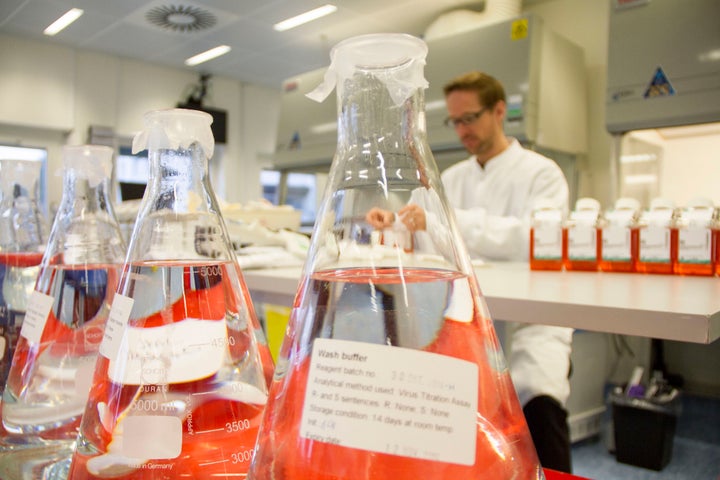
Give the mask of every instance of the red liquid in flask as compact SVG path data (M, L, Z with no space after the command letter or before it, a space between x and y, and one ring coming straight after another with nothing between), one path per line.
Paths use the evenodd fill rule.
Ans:
M125 337L129 338L127 355L112 360L101 354L69 476L70 479L108 479L238 478L244 476L249 466L266 397L266 377L257 352L259 348L245 301L237 296L238 269L230 262L184 266L154 263L132 266L127 292L133 294L134 308L143 315L129 318ZM158 282L166 286L159 302L148 292L139 291ZM116 367L127 361L125 373Z
M7 266L24 267L30 267L39 265L43 256L43 252L0 252L0 264Z
M255 480L342 480L444 478L456 480L485 478L500 479L520 478L527 479L542 478L536 454L508 372L498 354L498 344L489 319L484 317L470 292L477 290L469 279L457 273L429 270L388 268L383 270L351 269L316 274L298 296L300 300L293 311L289 333L292 337L295 330L306 332L311 318L299 319L300 312L309 312L315 319L333 317L337 296L359 284L366 284L370 290L387 290L394 285L399 288L396 292L416 289L426 300L442 302L442 307L431 314L427 308L415 308L409 302L410 310L403 314L400 307L388 308L389 303L375 302L387 317L398 319L397 341L403 346L403 316L411 322L425 322L427 315L438 315L428 322L435 326L433 334L419 350L469 361L477 365L478 384L476 425L474 461L464 464L422 458L415 453L399 451L395 454L383 452L385 439L372 429L366 434L377 440L377 448L366 450L303 437L301 431L303 415L307 415L305 400L308 383L311 361L310 356L301 357L302 349L286 340L280 357L287 357L291 351L297 356L283 375L277 373L270 392L267 414L264 420L255 461L249 477ZM463 301L472 303L470 318L453 319L447 296L454 291L468 292ZM306 308L301 296L317 296L317 308ZM396 298L395 306L405 301ZM392 406L386 412L391 416ZM320 328L329 329L327 323Z
M41 260L43 256L43 252L0 252L0 293L0 342L5 345L4 349L0 349L0 393L5 385L19 337L27 296L33 289Z
M119 277L119 267L112 265L50 266L40 272L36 288L37 292L46 295L52 304L46 317L34 319L32 325L28 317L17 346L4 395L3 425L10 433L31 435L48 440L61 439L74 440L86 402L96 358L109 308ZM29 301L35 301L34 292Z

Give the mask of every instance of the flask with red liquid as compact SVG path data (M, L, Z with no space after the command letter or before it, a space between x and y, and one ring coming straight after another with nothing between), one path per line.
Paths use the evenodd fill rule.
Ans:
M439 174L427 143L424 116L424 63L428 48L421 39L403 34L377 34L350 38L334 46L325 82L309 95L320 102L337 86L339 141L278 361L248 480L308 480L527 479L544 478L497 336L441 185ZM411 236L412 250L401 243L378 243L376 233L400 220Z
M673 274L677 255L678 232L677 225L677 211L674 204L671 200L663 198L654 198L651 203L650 208L642 213L639 222L639 237L637 271L643 273Z
M530 235L530 248L529 261L531 270L562 270L564 253L564 212L549 200L543 198L537 202L532 212Z
M605 212L602 223L602 231L601 260L599 265L600 271L615 272L635 272L638 250L638 222L641 209L639 202L635 199L626 197L617 199L612 210Z
M125 246L109 195L113 151L110 147L86 145L63 147L63 193L40 266L36 284L27 301L27 309L2 401L2 422L4 430L0 443L0 477L5 478L27 478L28 472L33 472L33 478L64 478L77 435L79 423L87 401L98 349L125 255Z
M717 229L717 220L715 216L715 209L712 201L708 198L698 197L691 200L679 213L677 224L678 228L678 251L673 273L685 275L711 276L715 274L715 264L717 260L714 254L715 233Z
M145 126L132 142L135 153L147 149L151 174L141 203L118 286L108 317L68 479L121 479L240 478L247 473L266 397L273 361L250 301L250 297L233 252L208 173L208 161L213 155L214 141L210 127L212 117L204 112L176 109L149 112L144 118Z
M581 198L576 201L575 209L571 212L566 224L565 235L566 253L564 266L566 270L598 271L601 255L601 237L602 233L600 224L601 216L601 208L599 202L592 198Z
M39 161L32 160L0 159L0 389L4 388L26 311L27 298L33 290L47 239L45 218L38 205L41 165Z

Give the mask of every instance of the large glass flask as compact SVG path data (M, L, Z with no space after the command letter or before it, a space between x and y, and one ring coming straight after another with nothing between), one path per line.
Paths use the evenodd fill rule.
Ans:
M41 163L36 161L3 159L0 162L0 349L0 388L4 387L26 310L27 299L34 286L45 246L46 236L46 221L38 206Z
M107 146L65 146L63 150L64 173L62 198L52 227L35 286L27 301L27 311L3 396L2 421L5 430L0 445L0 477L5 478L49 478L50 472L63 467L52 467L64 457L69 461L87 399L98 350L114 293L116 289L126 250L109 196L109 181L112 170L112 149Z
M310 94L321 100L336 83L338 102L338 144L302 278L276 368L249 478L254 480L479 479L542 479L543 474L492 323L442 188L439 175L425 137L423 66L427 50L424 42L408 35L380 35L359 36L338 44L331 52L332 63L322 86Z
M254 312L246 286L239 270L208 174L208 161L213 153L214 142L210 128L211 116L201 112L178 109L149 112L145 117L145 129L134 138L133 151L148 150L150 166L149 181L129 243L127 257L102 340L88 403L83 416L77 447L69 472L70 479L116 479L237 478L246 475L267 396L268 381L274 366Z

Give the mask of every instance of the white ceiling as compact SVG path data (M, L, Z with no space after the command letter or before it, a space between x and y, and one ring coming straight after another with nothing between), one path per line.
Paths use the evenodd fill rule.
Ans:
M333 0L33 0L1 0L0 5L0 33L28 37L47 42L54 42L79 49L87 49L172 67L188 69L183 63L186 58L221 44L231 45L233 51L223 56L192 68L195 72L234 78L245 82L278 88L284 80L294 75L328 65L330 48L341 40L358 34L384 32L403 32L420 36L433 21L444 12L458 8L483 9L483 0L334 0L339 10L327 17L285 32L277 32L271 27L275 23ZM197 9L211 14L216 20L212 27L196 32L179 32L153 25L145 16L155 7L180 7ZM54 37L43 36L42 30L72 7L84 9L84 16Z

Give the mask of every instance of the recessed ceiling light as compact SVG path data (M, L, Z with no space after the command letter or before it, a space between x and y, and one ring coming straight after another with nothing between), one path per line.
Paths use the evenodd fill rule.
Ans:
M337 7L331 4L327 4L325 5L290 18L275 24L273 27L276 31L284 31L323 17L336 11Z
M196 55L185 60L185 64L189 66L194 66L205 62L218 57L227 53L231 50L231 47L226 45L222 45Z
M46 28L43 32L45 35L52 36L58 33L64 29L80 17L84 12L82 9L74 8L68 11Z

